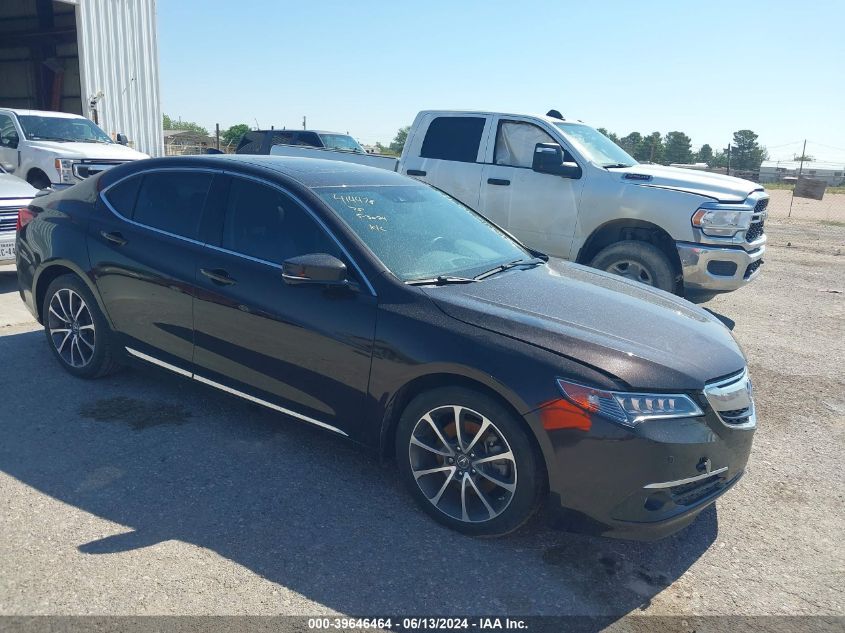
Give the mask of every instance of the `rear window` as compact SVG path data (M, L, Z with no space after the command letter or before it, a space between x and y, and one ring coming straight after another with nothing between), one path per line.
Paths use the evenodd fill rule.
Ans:
M485 119L480 117L438 117L431 122L422 145L420 157L463 162L476 162L481 138L485 123Z
M205 200L213 178L212 174L203 172L175 171L147 173L144 177L139 189L133 217L134 221L175 235L192 238L196 237Z

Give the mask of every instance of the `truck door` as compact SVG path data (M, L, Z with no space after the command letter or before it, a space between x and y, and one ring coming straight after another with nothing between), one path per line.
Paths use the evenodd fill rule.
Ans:
M479 191L483 168L482 159L486 149L482 147L482 139L488 138L486 132L492 118L481 115L451 114L447 116L432 116L427 127L420 126L421 131L425 128L425 134L416 133L409 150L404 156L400 172L426 182L448 193L473 209L478 209Z
M484 167L481 179L479 211L494 222L505 228L530 247L556 257L569 258L577 221L578 205L584 178L575 180L555 175L534 172L532 168L534 150L537 143L561 143L541 127L531 122L502 117L498 119L492 156ZM564 147L566 161L577 162Z
M14 173L18 167L18 146L20 142L20 135L11 116L4 113L0 113L0 166L9 173ZM23 178L26 176L21 174L16 174Z

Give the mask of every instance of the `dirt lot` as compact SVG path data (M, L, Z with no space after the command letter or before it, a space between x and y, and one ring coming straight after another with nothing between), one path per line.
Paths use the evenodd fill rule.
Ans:
M822 201L797 197L792 200L792 192L788 190L769 190L770 200L768 208L770 216L779 219L810 220L819 220L826 223L840 223L845 225L845 194L834 194L826 193ZM790 216L790 202L792 207Z
M0 424L0 614L474 614L750 614L845 614L845 578L843 449L845 445L845 227L776 218L769 225L770 248L762 277L748 288L715 299L706 306L731 323L749 358L761 420L746 478L691 526L668 540L645 544L550 532L539 519L512 538L474 541L440 528L418 511L396 482L393 471L329 436L250 405L152 371L129 371L95 383L77 381L61 371L50 356L45 339L21 309L12 276L0 277L0 358L3 362L3 412Z

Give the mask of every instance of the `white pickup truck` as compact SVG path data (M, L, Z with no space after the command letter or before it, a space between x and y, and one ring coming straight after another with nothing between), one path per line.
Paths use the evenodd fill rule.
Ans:
M105 132L87 118L78 115L59 112L0 108L0 164L7 172L25 180L37 189L43 189L55 185L71 185L99 172L128 161L149 158L146 154L133 150L122 143L113 141ZM121 134L118 139L125 142Z
M763 229L769 197L760 185L745 180L711 173L639 163L596 129L581 122L564 120L556 111L543 116L474 111L422 111L416 116L400 159L380 159L378 166L395 170L431 184L472 207L534 249L634 279L700 301L743 286L758 276L767 241ZM274 146L270 153L327 158L338 152ZM361 163L353 153L337 159Z

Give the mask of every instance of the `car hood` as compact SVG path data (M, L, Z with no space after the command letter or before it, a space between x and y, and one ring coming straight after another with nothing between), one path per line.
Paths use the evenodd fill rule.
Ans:
M741 371L746 365L744 355L728 329L710 313L674 295L576 264L556 261L527 270L513 270L476 283L427 287L423 290L444 313L460 321L552 351L614 376L634 389L669 390L701 390L706 382Z
M27 141L30 147L56 153L62 158L96 159L103 160L136 160L148 158L147 155L121 144L115 143L111 144L99 143L69 142L41 141Z
M34 197L37 192L37 190L24 180L10 174L0 173L0 199L29 199Z
M751 192L764 190L761 186L751 181L724 175L690 169L678 168L647 164L639 164L628 168L611 170L625 182L639 186L670 189L705 196L721 202L735 203L744 201Z

